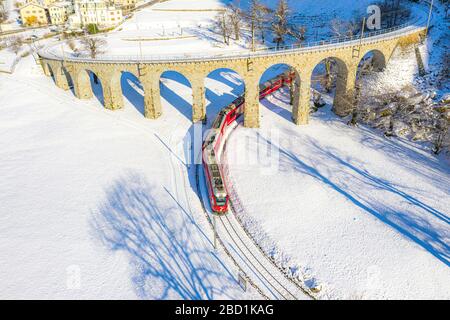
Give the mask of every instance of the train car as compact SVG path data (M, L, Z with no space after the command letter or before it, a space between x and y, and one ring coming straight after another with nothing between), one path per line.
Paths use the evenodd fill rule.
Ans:
M221 214L226 213L228 210L229 197L227 192L225 186L222 173L216 159L214 148L214 144L212 143L207 145L203 151L203 165L206 178L209 198L211 209L215 212Z
M264 98L274 92L278 90L285 85L290 85L296 77L295 72L291 68L283 73L272 79L262 84L260 84L259 90L259 96L260 100Z
M244 94L236 99L228 106L219 112L218 116L215 119L202 147L202 154L203 166L207 183L209 200L213 211L218 214L223 214L228 211L229 201L229 196L227 191L218 157L221 153L223 146L223 140L230 125L244 113L245 103ZM260 85L259 99L262 99L268 95L278 90L285 85L290 85L295 77L295 71L289 70Z
M283 80L281 76L279 76L262 84L260 84L260 88L259 97L260 100L264 98L274 92L280 89L283 85Z

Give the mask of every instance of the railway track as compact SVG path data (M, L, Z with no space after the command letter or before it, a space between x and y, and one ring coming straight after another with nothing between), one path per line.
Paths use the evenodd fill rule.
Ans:
M213 215L209 207L206 185L202 172L201 166L197 166L196 171L198 191L201 199L205 215L214 231L214 224L216 224L217 238L219 243L226 253L232 260L236 267L242 272L246 279L261 295L267 299L280 300L299 300L314 299L314 297L302 289L292 281L286 278L285 276L256 245L252 239L248 236L234 216L231 210L225 216L219 216ZM213 222L216 218L216 223Z
M239 249L240 257L247 267L251 268L250 272L262 282L263 287L262 289L267 291L274 299L295 300L300 300L311 298L303 292L287 281L285 281L284 275L271 264L267 257L261 256L259 250L255 251L254 245L253 241L246 236L240 229L241 227L233 217L230 214L220 217L221 227L226 233L225 237L231 240L230 244Z
M249 285L253 287L260 295L266 299L281 299L286 300L309 299L313 298L298 288L293 282L286 279L283 274L261 251L243 229L231 212L225 216L218 218L218 243L234 264L243 275ZM212 213L207 209L209 205L204 176L198 172L203 172L201 165L196 165L197 188L201 198L203 211L212 226ZM151 135L153 130L149 130L143 126L138 125L129 120L108 114L117 121ZM173 182L183 188L180 189L186 189L185 177L180 181ZM33 81L26 83L37 89L42 87ZM102 111L95 109L86 109L94 113L99 113ZM186 194L186 199L190 208L189 198ZM63 98L55 97L62 102Z

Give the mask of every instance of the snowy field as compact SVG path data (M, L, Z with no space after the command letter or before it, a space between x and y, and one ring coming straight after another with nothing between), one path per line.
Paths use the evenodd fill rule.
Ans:
M310 125L299 128L291 123L287 92L277 94L262 102L261 130L250 130L240 127L232 135L227 147L231 178L242 206L238 213L256 240L282 264L294 267L293 272L301 279L309 279L322 287L321 297L326 298L374 298L379 299L450 298L450 218L448 210L450 206L450 172L448 164L433 157L428 150L406 141L387 139L364 127L353 129L332 114L328 107L313 115Z
M214 26L218 13L228 4L234 2L227 0L208 0L204 1L178 0L170 0L143 9L135 13L114 31L107 34L105 38L108 44L103 53L104 57L127 57L135 59L139 57L165 57L171 55L193 56L203 54L219 56L232 52L249 50L250 45L249 30L244 31L243 35L239 41L232 40L230 45L223 44L223 37ZM351 0L336 1L296 0L288 1L291 10L292 22L306 27L307 41L313 42L323 40L334 36L330 31L330 21L337 18L345 20L351 19L355 15L366 15L366 7L374 2L370 0L355 1ZM267 30L267 42L257 44L261 48L276 46ZM47 49L48 51L61 55L62 47L58 46ZM274 10L276 5L275 1L261 1ZM240 7L244 9L248 8L250 1L239 1ZM64 49L67 57L74 54L69 47L65 45ZM415 14L423 14L423 12L414 7Z
M0 53L0 72L2 72L11 73L15 64L17 59L19 59L14 53L7 50L1 50Z
M222 1L214 0L200 1L173 0L163 2L136 12L131 18L127 20L113 32L107 34L108 44L103 56L114 55L136 57L142 53L142 55L163 56L169 54L182 54L188 56L194 53L207 52L219 55L224 53L224 50L235 50L243 47L238 44L226 47L220 43L220 35L213 34L210 30L215 18L223 7ZM61 46L51 48L52 52L61 52ZM66 45L65 49L70 56L71 51Z
M213 252L210 230L194 192L193 167L187 168L189 154L184 154L183 141L191 125L182 104L172 107L173 99L184 100L173 94L173 90L183 93L183 85L168 78L164 80L163 96L164 116L158 121L146 120L130 101L136 101L139 94L124 82L126 107L117 113L104 110L96 98L86 101L76 99L70 91L65 92L57 88L50 78L44 78L40 69L29 56L20 62L14 75L0 75L0 177L0 298L78 298L123 299L138 298L161 299L227 299L252 298L251 293L244 296L236 281L237 271L227 265L227 259Z
M95 97L89 100L77 100L71 91L64 92L56 87L51 78L44 77L41 69L29 55L20 61L13 75L0 74L0 257L0 298L201 299L251 299L260 297L251 292L244 294L236 282L237 271L224 254L213 250L211 231L203 214L196 190L194 168L188 164L192 157L188 142L192 131L191 117L192 91L186 78L174 72L164 73L161 80L163 115L156 121L144 119L143 90L138 80L130 74L123 74L121 81L125 102L124 109L112 112L104 109L101 84L94 86ZM445 158L431 157L428 147L395 138L386 139L379 133L363 127L352 129L325 108L313 115L310 126L296 127L291 120L286 91L261 102L262 126L260 130L236 129L227 147L232 180L242 204L238 214L254 237L280 264L291 267L291 272L312 286L321 288L320 298L450 298L449 165ZM219 37L208 30L212 20L227 1L213 0L171 0L138 12L108 36L109 44L106 54L137 55L141 39L143 54L162 55L173 54L224 53ZM209 124L220 109L244 92L240 77L230 70L216 70L205 81ZM369 1L338 1L292 0L300 18L310 21L312 26L325 29L323 21L335 16L350 17L353 9L364 8ZM371 80L379 91L384 87L399 89L416 78L414 55L395 56L387 70ZM231 50L246 48L244 40L225 48ZM250 163L245 159L234 159L234 155L251 156ZM437 65L436 52L428 57ZM184 9L200 11L180 12Z

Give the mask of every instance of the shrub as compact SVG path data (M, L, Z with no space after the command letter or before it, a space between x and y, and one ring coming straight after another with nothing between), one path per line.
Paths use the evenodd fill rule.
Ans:
M95 24L91 23L86 26L87 32L90 34L95 34L99 32L99 28L98 28L97 24Z

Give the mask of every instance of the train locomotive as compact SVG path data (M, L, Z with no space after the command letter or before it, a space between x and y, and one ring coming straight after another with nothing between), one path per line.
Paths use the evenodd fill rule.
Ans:
M224 144L224 139L233 122L240 118L244 112L245 102L244 94L236 99L229 105L220 111L213 123L211 129L205 139L202 148L202 160L208 191L208 196L212 211L217 214L223 214L227 213L229 206L229 196L225 182L220 158ZM292 68L273 78L259 86L259 99L262 99L286 85L292 85L296 75Z

